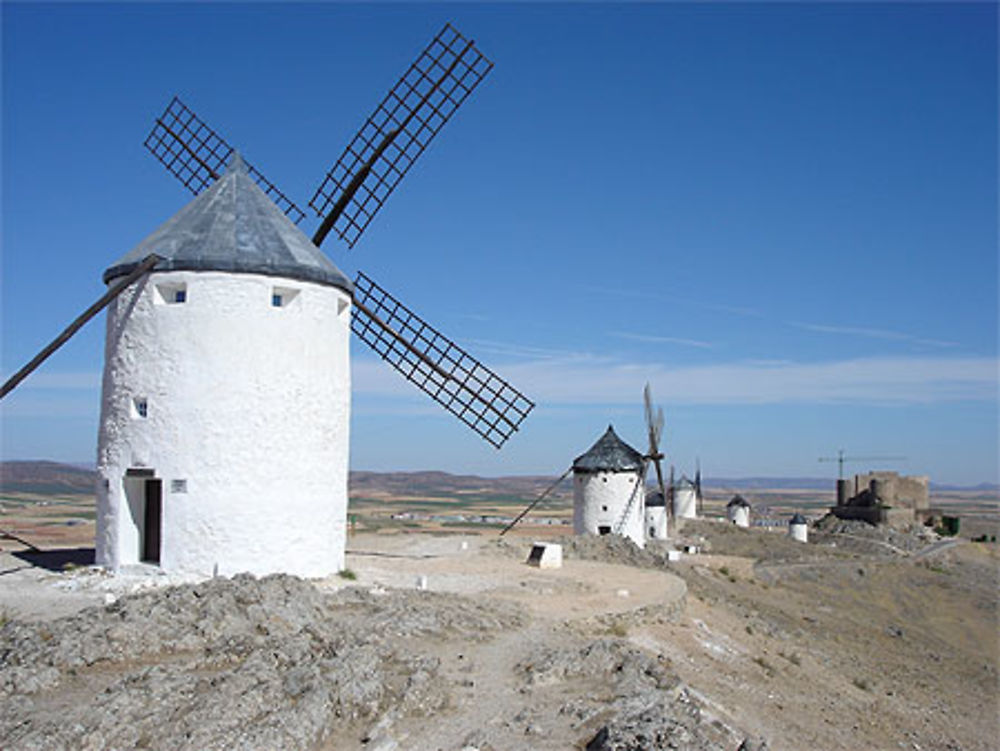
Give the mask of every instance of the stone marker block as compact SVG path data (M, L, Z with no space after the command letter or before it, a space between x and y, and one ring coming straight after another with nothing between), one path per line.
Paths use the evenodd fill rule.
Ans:
M562 544L538 542L534 542L527 561L528 565L535 566L541 568L560 568L562 565Z

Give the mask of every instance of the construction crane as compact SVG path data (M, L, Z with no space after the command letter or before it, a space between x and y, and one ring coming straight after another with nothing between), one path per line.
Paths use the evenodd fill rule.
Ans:
M866 456L852 457L844 455L844 449L839 449L837 457L819 457L818 462L838 462L838 479L844 480L843 470L845 462L849 463L853 463L865 461L905 461L907 457L899 456Z

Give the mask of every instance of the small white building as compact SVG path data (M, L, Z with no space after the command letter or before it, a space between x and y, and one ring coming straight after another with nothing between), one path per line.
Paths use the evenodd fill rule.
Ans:
M680 479L675 483L673 491L673 507L675 519L696 519L698 508L698 489L696 484L683 474Z
M606 535L619 534L628 537L640 547L644 547L645 464L643 455L622 441L610 425L605 434L585 453L574 460L574 534Z
M104 281L110 284L131 271L150 252L163 257L152 272L119 295L108 308L97 463L98 467L96 562L114 571L138 562L156 565L165 572L229 575L244 571L259 575L280 572L319 578L344 567L350 403L349 343L352 284L262 192L236 154L226 174L105 272Z
M750 515L751 505L740 495L735 495L727 505L727 520L731 523L739 527L748 528L750 525Z
M666 540L668 536L668 519L666 502L659 490L647 495L645 505L645 532L647 540L653 539L658 540Z
M797 541L804 543L808 541L808 531L807 520L800 514L796 512L789 522L789 529L788 533L791 538Z

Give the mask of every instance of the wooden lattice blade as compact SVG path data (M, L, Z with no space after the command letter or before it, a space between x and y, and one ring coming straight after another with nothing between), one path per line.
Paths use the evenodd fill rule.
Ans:
M196 195L215 181L223 173L234 149L216 132L194 114L176 95L168 105L161 117L157 118L143 145L186 187ZM249 173L256 183L296 225L305 217L305 213L257 169L244 160Z
M309 204L324 221L312 240L319 246L332 228L351 248L400 181L440 129L492 68L493 64L448 23L421 54L378 106L327 174Z
M428 324L363 273L359 272L355 284L351 326L354 333L402 375L498 449L515 432L534 406L532 402L499 376Z

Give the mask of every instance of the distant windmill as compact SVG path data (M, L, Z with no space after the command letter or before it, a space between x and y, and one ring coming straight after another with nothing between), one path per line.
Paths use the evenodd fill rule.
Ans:
M541 494L524 509L499 533L505 535L558 486L570 473L574 473L574 533L579 534L608 535L613 534L628 537L641 547L648 538L666 538L668 504L661 463L664 457L660 449L664 419L662 408L654 408L650 388L647 383L644 389L644 410L647 432L648 447L645 455L622 441L611 426L589 450L575 459L572 465ZM650 501L647 496L645 479L650 462L654 465L657 477L658 499ZM661 534L648 532L650 520ZM657 503L660 498L666 505L662 507Z
M669 535L669 522L672 512L672 504L665 487L661 462L665 458L661 450L662 433L664 425L664 416L662 408L658 407L654 409L650 385L647 383L644 388L644 402L648 441L647 462L652 462L655 469L658 490L653 495L647 495L645 514L645 530L647 537L663 539ZM672 483L672 466L671 468L671 485Z

